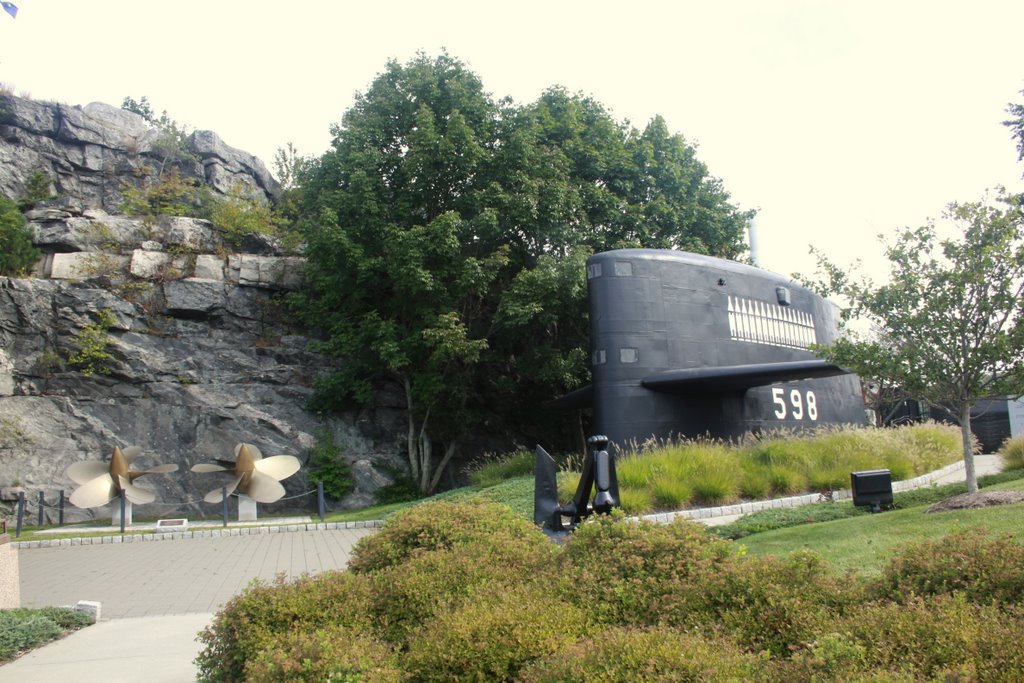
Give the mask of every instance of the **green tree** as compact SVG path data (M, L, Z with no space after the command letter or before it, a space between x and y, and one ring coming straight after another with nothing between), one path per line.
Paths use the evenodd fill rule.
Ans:
M24 275L34 264L40 255L40 251L33 246L31 233L25 225L25 219L17 204L4 196L0 194L0 275L17 276Z
M332 131L332 150L299 170L303 230L307 238L308 276L302 306L307 321L327 332L322 349L345 358L342 372L319 383L320 406L333 409L346 400L366 401L382 379L394 380L407 398L409 465L423 491L431 490L465 434L485 423L495 435L528 433L546 442L551 421L541 404L586 381L588 337L584 261L596 251L619 247L682 247L729 258L740 254L747 214L736 209L681 136L672 135L658 118L642 133L614 120L596 100L554 88L526 107L489 97L478 77L455 57L419 55L404 65L392 60Z
M351 475L351 470L347 462L342 458L342 449L336 444L333 433L328 427L322 426L315 431L316 442L307 452L307 462L309 470L309 480L314 483L323 483L324 494L328 497L337 500L342 498L353 489L355 484Z
M1012 135L1015 139L1018 153L1018 159L1024 162L1024 104L1016 103L1009 103L1006 110L1010 114L1012 118L1002 122L1012 130ZM1023 90L1020 94L1024 94Z
M34 207L37 203L51 199L55 197L51 189L52 182L47 174L41 170L37 170L30 175L26 181L24 191L18 203L20 209L25 210Z
M960 231L957 239L938 239L934 223L902 232L885 248L889 266L889 283L877 286L868 279L856 280L819 254L819 262L826 275L825 290L846 297L851 304L846 318L868 320L877 332L870 338L852 333L820 351L823 357L868 377L883 380L944 409L957 418L961 429L968 491L977 491L971 436L971 408L980 398L1024 394L1024 220L1020 200L1001 191L996 202L951 203L944 216Z

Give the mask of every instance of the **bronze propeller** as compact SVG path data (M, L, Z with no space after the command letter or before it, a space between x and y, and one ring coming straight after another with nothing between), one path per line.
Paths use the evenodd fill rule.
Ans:
M289 455L277 455L264 458L256 446L240 442L235 448L235 461L216 460L217 464L203 463L193 466L190 471L198 473L226 472L233 475L233 479L226 487L227 496L236 491L248 496L259 503L274 503L285 495L285 490L280 481L294 474L300 467L300 462L296 457ZM225 494L223 488L215 488L205 495L204 501L210 503L221 503Z
M79 485L70 496L70 502L80 508L98 507L105 505L122 491L129 502L136 504L152 503L155 499L155 494L151 491L135 485L134 480L146 474L175 472L178 468L177 464L158 465L148 469L139 471L131 470L130 465L141 452L141 448L134 446L122 450L115 447L109 463L100 461L83 461L72 464L67 471L67 476Z

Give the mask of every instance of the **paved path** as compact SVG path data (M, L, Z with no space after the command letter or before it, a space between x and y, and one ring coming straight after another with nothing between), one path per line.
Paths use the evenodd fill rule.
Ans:
M24 549L19 550L20 583L22 606L73 605L81 599L102 602L102 619L213 612L255 578L271 581L279 571L290 577L346 567L353 544L373 529L347 529L172 540L148 543L116 544Z
M64 683L71 680L81 683L189 683L195 680L194 658L201 648L195 639L221 605L244 588L254 577L270 581L280 572L292 577L346 567L354 543L374 529L358 529L303 531L211 538L192 538L154 542L23 549L18 551L22 606L73 605L81 599L102 602L102 621L0 667L0 682Z

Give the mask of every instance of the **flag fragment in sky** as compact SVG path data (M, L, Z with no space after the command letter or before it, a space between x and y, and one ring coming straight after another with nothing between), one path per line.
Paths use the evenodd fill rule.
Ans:
M18 10L17 6L11 2L5 1L0 1L0 5L12 18L16 18Z

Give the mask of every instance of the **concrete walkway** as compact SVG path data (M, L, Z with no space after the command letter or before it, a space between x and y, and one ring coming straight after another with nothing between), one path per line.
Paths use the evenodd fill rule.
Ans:
M73 605L83 599L102 603L101 622L48 645L0 667L0 683L9 681L105 683L190 683L196 679L192 661L201 648L195 637L223 604L255 578L271 581L279 572L292 577L346 567L355 541L375 530L369 528L167 540L155 543L112 544L19 549L22 606Z

